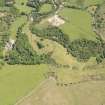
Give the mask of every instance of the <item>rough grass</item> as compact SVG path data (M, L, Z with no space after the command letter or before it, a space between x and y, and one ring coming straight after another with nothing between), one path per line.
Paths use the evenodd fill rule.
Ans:
M84 62L74 62L72 65L71 64L69 68L64 68L64 67L56 69L55 70L56 73L58 77L58 83L64 84L67 83L67 84L72 83L76 83L85 81L98 80L105 80L105 68L104 64L105 62L101 63L102 64L97 64L95 60L95 58L92 58L87 62L82 63Z
M37 87L40 82L44 80L44 78L43 74L47 72L48 70L47 65L39 65L33 66L35 65L31 66L25 65L24 66L20 65L19 67L19 65L13 66L5 65L0 71L0 105L12 105L16 103L16 101L17 101L30 92L33 88Z
M104 88L105 82L101 81L100 82L96 81L98 82L92 81L94 82L89 82L73 85L66 87L56 86L56 82L52 80L49 80L44 84L36 91L28 97L25 99L19 104L17 105L53 105L51 104L56 105L100 105L105 103L105 96L104 98L105 94L105 86Z
M65 8L58 14L63 18L64 18L65 22L66 23L59 27L63 30L64 34L65 32L68 36L69 34L70 39L72 40L84 38L90 40L94 40L96 39L96 35L93 31L92 24L91 26L92 21L92 17L91 16L88 12L80 10L75 9L71 9Z

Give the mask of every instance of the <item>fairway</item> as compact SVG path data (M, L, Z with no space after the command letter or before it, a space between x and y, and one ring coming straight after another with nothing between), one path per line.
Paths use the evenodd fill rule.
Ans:
M0 0L0 7L3 7L4 5L4 0Z
M47 13L52 11L52 9L53 9L51 4L45 4L43 5L42 5L40 9L40 13Z
M60 11L59 15L65 20L65 24L61 25L60 27L63 31L65 34L66 32L67 36L68 34L71 40L79 39L83 38L91 40L95 40L96 39L96 35L93 31L92 24L91 26L92 21L92 17L91 16L88 12L80 10L72 9L65 8L61 11Z
M20 14L21 12L30 13L32 9L32 8L27 6L27 0L15 0L16 4L15 2L15 6L18 10L19 8Z
M0 105L12 105L16 103L16 101L17 101L22 98L22 97L26 95L34 88L38 86L41 82L42 81L44 80L44 75L42 75L48 71L48 69L46 65L27 66L29 65L25 66L27 65L21 66L22 65L18 66L20 65L12 66L7 65L3 67L4 68L0 70Z

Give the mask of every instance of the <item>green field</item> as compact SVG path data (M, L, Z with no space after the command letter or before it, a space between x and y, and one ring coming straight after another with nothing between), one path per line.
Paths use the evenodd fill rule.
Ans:
M43 74L47 72L48 69L46 65L42 65L38 66L40 65L33 66L35 65L31 66L26 65L22 66L20 65L13 66L9 66L7 65L3 67L4 68L0 70L0 105L12 105L16 103L16 101L17 101L27 94L34 88L38 86L43 79L44 81L44 77Z
M4 5L4 0L0 0L0 7L3 7Z
M105 59L99 65L96 61L97 56L101 56L102 44L101 40L98 48L96 47L100 53L97 53L95 57L92 56L88 61L81 61L77 60L76 56L73 56L67 52L67 48L71 45L71 41L78 39L87 39L85 43L89 43L87 40L92 40L96 41L97 36L93 29L92 24L93 18L89 12L85 8L80 9L70 8L63 6L59 5L58 10L53 11L53 5L46 3L41 5L39 13L44 18L37 22L27 18L32 16L31 12L32 8L27 6L26 4L28 0L15 0L16 3L13 5L21 12L15 17L14 15L14 22L12 22L9 28L10 38L16 39L18 28L24 24L24 26L22 29L22 33L26 33L28 39L27 41L24 37L22 41L26 40L25 47L26 48L16 46L13 51L17 50L19 54L22 53L24 58L19 59L20 61L26 57L32 58L35 50L35 53L43 55L45 54L52 58L51 62L52 64L27 65L13 65L9 65L3 62L5 58L9 59L9 57L4 57L0 63L0 105L105 105ZM37 29L45 29L53 24L47 20L51 19L55 14L58 15L58 20L64 20L64 24L58 26L54 25L61 29L64 34L60 34L59 37L62 37L61 43L54 40L48 39L45 37L40 37L31 32L31 26ZM84 6L87 7L91 5L101 4L104 0L79 0L84 2ZM79 43L81 47L77 46L76 45L77 50L74 51L79 55L84 56L84 52L82 53L82 46L85 46L83 40L83 44ZM77 0L61 0L66 2L67 4L71 3L75 4ZM2 9L7 9L7 7L2 8L3 4L3 0L0 0L0 5ZM6 27L4 30L5 23L2 24L1 30L6 31ZM63 38L61 35L65 35L64 43L64 47L62 43ZM38 43L40 43L43 47L39 49ZM70 37L70 42L67 46L66 43ZM94 46L98 43L93 44L88 47L94 49L90 46ZM16 53L16 58L22 57ZM45 15L49 12L54 12L51 14ZM25 43L17 44L21 46ZM26 55L25 57L24 53L27 49ZM22 16L23 11L26 15ZM56 18L55 23L59 22ZM54 32L51 37L55 34L57 31ZM42 31L43 36L45 31ZM86 52L87 55L91 52ZM67 34L69 37L65 38ZM86 51L88 49L86 44ZM30 52L32 46L33 50ZM81 54L77 51L80 50ZM103 50L102 54L105 55ZM18 34L19 36L24 34ZM15 56L10 59L14 59ZM49 73L55 73L52 75ZM28 44L30 43L31 47ZM75 44L72 46L75 47ZM35 16L37 17L35 12ZM27 43L29 39L29 43ZM73 50L72 48L69 50Z
M46 4L42 5L40 9L40 13L47 13L52 11L52 5L50 4Z
M15 2L15 6L18 10L19 9L20 12L30 13L32 9L33 8L29 7L26 5L27 1L28 0L15 0L16 4Z
M93 31L92 24L91 26L92 21L92 17L91 16L88 12L80 10L72 9L65 8L58 14L65 20L65 24L64 24L61 26L60 27L63 31L65 34L66 32L67 36L68 34L71 40L84 38L92 40L95 40L96 39L96 35Z
M90 5L94 5L103 3L104 0L85 0L85 5L89 6Z
M93 5L102 4L104 0L66 0L66 5L73 5L78 6L79 5L85 7L87 7Z

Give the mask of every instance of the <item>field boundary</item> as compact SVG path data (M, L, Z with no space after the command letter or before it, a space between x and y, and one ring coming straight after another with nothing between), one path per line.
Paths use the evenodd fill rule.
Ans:
M49 79L45 79L47 80L42 81L37 87L33 89L26 95L22 97L21 96L19 100L17 100L17 102L13 105L18 105L19 104L27 98L31 96L34 92L40 88L40 86L41 86L47 82L49 81Z

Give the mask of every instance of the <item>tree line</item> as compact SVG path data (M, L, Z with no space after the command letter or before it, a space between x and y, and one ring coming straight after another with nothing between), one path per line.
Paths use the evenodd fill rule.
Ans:
M96 41L89 40L85 39L79 39L72 41L70 39L66 34L62 32L62 30L57 27L49 26L51 27L49 27L42 29L38 29L35 27L31 27L31 32L36 35L38 35L40 37L46 38L57 42L62 45L66 48L68 53L73 54L71 55L77 58L77 60L82 61L86 61L90 58L92 57L96 57L96 59L97 63L98 63L102 62L105 57L105 42L99 37L97 37Z
M6 60L8 64L13 64L11 65L18 64L22 64L31 65L45 63L49 63L54 62L52 58L51 60L50 54L43 54L39 55L36 51L35 52L29 42L27 35L24 33L22 33L22 27L19 27L18 30L16 40L16 42L14 46L12 51L10 53L9 51L9 56L6 57Z

